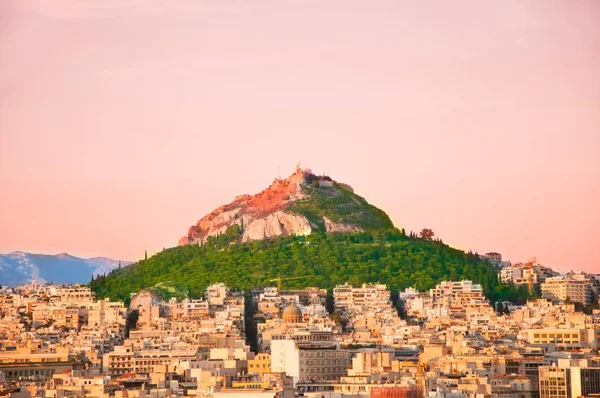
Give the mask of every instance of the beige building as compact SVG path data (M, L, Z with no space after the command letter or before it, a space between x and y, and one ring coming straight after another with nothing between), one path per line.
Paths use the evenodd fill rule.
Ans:
M555 302L564 302L567 298L574 302L578 302L584 305L590 304L592 299L592 289L591 291L592 282L588 277L580 273L575 273L562 277L555 277L547 278L545 282L541 284L542 293L542 297L549 299Z
M90 288L76 284L70 286L68 285L55 287L55 291L51 292L54 296L52 301L69 302L79 303L88 302L94 302L95 300L94 294Z
M386 309L391 306L390 291L385 284L364 284L360 287L354 287L351 285L346 284L337 286L333 289L334 305L335 310L357 310L368 309L373 310L382 309Z
M554 347L556 351L565 351L578 350L584 348L598 349L600 337L600 329L586 328L545 328L543 329L531 329L523 331L528 344L537 345L544 345Z
M468 280L461 281L443 281L434 288L430 289L431 307L424 309L425 316L430 318L451 316L456 319L463 319L468 317L469 313L474 314L489 314L493 312L488 301L483 294L483 290L481 285Z
M52 377L55 373L59 373L66 370L71 370L76 364L75 360L69 357L68 349L58 349L57 352L44 352L33 350L30 345L25 347L19 347L14 351L0 351L0 371L4 372L7 380L31 379L34 380L45 380Z
M117 377L131 372L140 373L149 373L154 372L157 367L167 366L168 371L174 371L171 366L178 363L182 360L191 360L196 358L196 351L154 350L134 350L128 346L116 346L114 351L103 355L103 372L111 377Z

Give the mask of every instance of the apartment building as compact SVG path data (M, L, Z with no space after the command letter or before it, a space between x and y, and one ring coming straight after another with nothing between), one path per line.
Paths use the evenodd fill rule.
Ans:
M103 355L103 372L111 377L117 377L131 372L140 373L147 373L154 372L156 367L161 366L170 366L183 360L192 360L197 358L196 349L185 350L135 350L130 346L116 346L113 351Z
M87 302L91 302L95 301L95 297L92 291L88 287L79 285L67 285L63 286L58 286L51 290L51 293L55 296L54 300L64 302L73 302L78 303Z
M405 301L411 298L416 297L419 295L419 291L416 289L412 287L407 287L403 292L399 292L399 298L400 300Z
M466 318L469 311L476 313L489 312L490 306L488 301L483 294L482 286L471 281L464 280L457 282L450 282L446 281L442 282L432 289L430 289L430 295L432 302L431 308L425 308L425 315L429 317L450 316L457 318Z
M261 352L257 354L254 359L248 360L248 373L253 373L257 374L261 377L266 373L271 373L271 357L270 353Z
M539 386L540 398L575 398L592 394L600 394L600 368L565 367L549 366L541 366L539 369Z
M481 254L479 255L480 259L484 260L493 265L499 268L503 268L511 266L511 262L507 260L502 260L502 256L500 253L494 252L489 252L482 255Z
M337 286L333 289L334 305L335 310L361 310L364 308L368 308L372 310L385 309L391 307L390 291L385 284L364 284L360 287L355 288L351 285L346 284Z
M526 285L530 286L537 285L544 282L548 278L558 276L558 273L547 267L537 264L535 260L525 263L518 263L501 269L498 276L503 283L512 283L516 285Z
M564 276L560 276L548 278L546 280L541 286L542 292L542 297L546 298L555 302L565 302L567 298L574 302L578 302L584 305L590 304L592 300L592 292L591 288L592 284L592 280L582 273L571 273Z
M271 344L271 372L283 372L292 377L295 385L300 381L331 381L338 380L343 376L347 375L347 371L354 353L350 350L337 348L337 344L331 332L305 330L296 331L292 334L274 335Z
M209 286L206 288L205 295L207 302L211 305L224 305L225 300L229 293L229 288L225 284L221 283L217 283Z

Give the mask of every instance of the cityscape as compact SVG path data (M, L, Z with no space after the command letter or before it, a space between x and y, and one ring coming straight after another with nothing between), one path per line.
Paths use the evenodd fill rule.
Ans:
M0 398L600 398L600 0L0 0Z
M489 397L596 397L600 388L600 308L599 304L600 276L581 272L558 273L533 261L512 264L496 252L481 256L496 267L501 281L530 289L533 297L520 305L508 302L489 303L480 285L469 280L443 281L425 293L408 287L393 299L387 284L338 285L330 292L322 288L284 289L286 278L278 278L275 285L242 293L220 283L211 284L199 299L162 299L145 290L133 295L128 305L98 297L85 285L29 284L0 290L1 325L0 374L3 390L9 397L317 397L441 397L464 398Z

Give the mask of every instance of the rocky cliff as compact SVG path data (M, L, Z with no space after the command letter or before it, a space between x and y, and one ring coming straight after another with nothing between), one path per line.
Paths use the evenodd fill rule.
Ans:
M393 227L392 222L384 212L369 204L361 197L355 194L349 185L337 182L326 176L317 176L308 170L297 169L295 173L285 179L277 179L266 189L255 195L242 195L237 197L229 204L220 207L204 217L189 229L188 234L179 240L179 245L194 244L203 244L209 236L217 236L235 231L241 241L259 240L287 234L306 235L316 231L335 232L358 231Z

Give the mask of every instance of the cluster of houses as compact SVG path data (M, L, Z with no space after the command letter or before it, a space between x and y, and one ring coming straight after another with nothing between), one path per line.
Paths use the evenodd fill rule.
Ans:
M258 397L365 398L369 397L528 398L590 397L600 395L600 310L576 311L576 300L584 306L598 300L595 277L575 272L559 278L540 268L534 284L542 286L543 297L520 306L510 305L510 311L498 310L486 300L481 285L468 281L444 281L425 293L412 288L399 292L398 303L393 303L389 287L383 284L339 285L330 292L315 287L287 292L271 286L245 296L220 283L207 287L204 299L162 300L145 290L136 295L127 308L123 303L97 299L86 286L30 285L0 290L0 397L142 397ZM583 296L572 293L580 288L567 288L568 299L557 286L562 281L585 281Z

